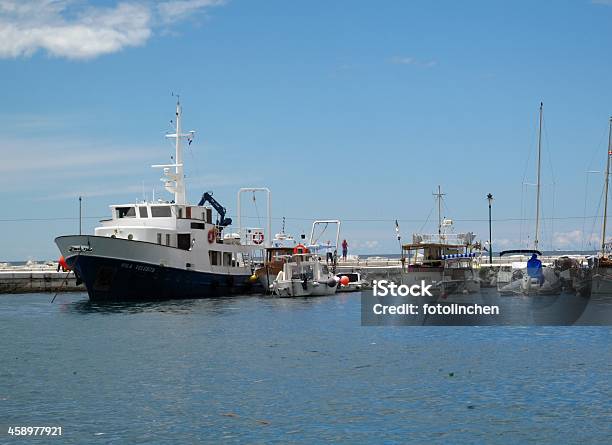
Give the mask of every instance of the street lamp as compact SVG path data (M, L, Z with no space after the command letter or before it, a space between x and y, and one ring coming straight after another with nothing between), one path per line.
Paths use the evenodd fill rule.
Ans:
M493 195L490 193L488 193L487 196L489 211L489 263L492 264L492 254L493 256L492 247L492 231L491 226L492 228L491 221L491 208L493 199Z

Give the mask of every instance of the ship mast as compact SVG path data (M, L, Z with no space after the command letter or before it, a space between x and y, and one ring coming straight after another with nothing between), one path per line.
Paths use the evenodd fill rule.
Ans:
M175 138L175 151L174 164L153 165L152 167L157 168L163 168L164 176L161 180L164 184L167 191L174 194L174 203L181 205L186 204L186 194L184 178L184 170L182 146L181 142L182 138L186 138L190 144L196 131L191 131L187 133L182 133L182 107L181 107L179 98L177 95L176 112L176 131L172 134L166 134L166 138ZM174 168L174 173L170 173L170 168Z
M185 204L185 191L183 167L181 139L181 117L182 111L179 99L177 95L176 113L175 154L175 165L176 181L175 202L178 204Z
M441 209L442 197L446 194L442 193L441 192L441 188L439 184L438 187L438 192L433 194L437 199L438 201L438 242L441 243L442 241L442 233L441 235L442 228L442 224Z
M609 183L610 167L610 157L612 154L612 116L610 120L609 139L608 146L606 167L604 189L604 210L602 230L601 253L603 257L605 253L605 246L606 230L607 220L608 198Z
M536 206L536 222L535 226L534 249L538 250L539 238L540 212L541 186L541 152L542 130L543 108L543 104L541 101L539 112L539 122L538 145L537 175L537 181L536 185L537 189Z

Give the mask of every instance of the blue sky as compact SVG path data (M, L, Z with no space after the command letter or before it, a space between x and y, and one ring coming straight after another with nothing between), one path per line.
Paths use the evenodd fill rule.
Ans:
M439 183L446 193L444 215L454 219L456 231L474 231L483 239L487 237L487 192L494 194L494 244L500 248L524 245L533 230L534 212L534 184L538 102L544 101L543 210L544 219L543 248L581 248L587 240L597 243L600 222L588 217L599 210L603 176L585 172L604 168L608 121L612 111L612 0L490 2L486 1L313 1L305 2L229 0L107 1L0 0L0 129L0 199L0 260L56 258L53 237L77 231L78 195L84 195L85 231L92 232L98 217L108 216L108 205L142 198L143 183L148 198L153 188L162 196L159 172L149 165L169 160L173 147L163 138L173 114L173 92L181 93L186 129L197 130L196 140L186 155L189 199L194 202L208 189L233 213L236 208L236 190L246 186L269 186L273 192L273 215L287 217L287 230L295 234L308 229L312 218L341 218L351 251L366 254L398 251L393 222L398 218L404 240L416 231L434 232L433 193ZM254 215L264 213L263 199L258 208L246 208L253 225L262 225Z

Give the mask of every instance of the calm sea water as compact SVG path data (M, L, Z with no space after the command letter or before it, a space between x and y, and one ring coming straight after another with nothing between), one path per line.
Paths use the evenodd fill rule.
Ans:
M38 439L47 443L322 443L574 443L610 443L612 439L612 327L361 327L359 293L312 299L284 299L257 297L101 306L89 304L85 294L63 294L50 304L51 294L0 296L0 443L25 443L24 439L6 436L7 426L63 426L62 439Z

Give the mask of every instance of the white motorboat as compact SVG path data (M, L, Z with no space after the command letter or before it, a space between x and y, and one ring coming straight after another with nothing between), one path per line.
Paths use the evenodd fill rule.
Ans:
M317 255L310 253L305 246L298 244L295 249L299 252L287 257L280 271L271 285L271 289L274 294L281 297L295 297L318 296L332 295L336 292L338 281L329 268Z

